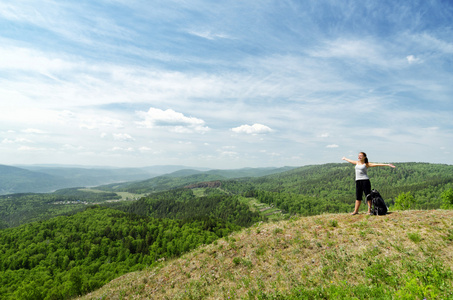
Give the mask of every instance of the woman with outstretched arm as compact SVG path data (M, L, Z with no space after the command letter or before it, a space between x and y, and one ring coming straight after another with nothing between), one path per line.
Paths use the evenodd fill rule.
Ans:
M368 159L365 152L359 152L357 161L351 160L345 157L341 158L344 160L355 165L355 171L356 193L356 197L355 208L352 214L350 215L354 215L358 214L359 209L361 202L363 198L363 194L367 195L371 193L371 184L369 178L367 174L367 169L371 167L375 167L386 166L394 168L396 167L392 164L376 163L372 163L368 162ZM371 201L367 201L368 207L368 215L371 211Z

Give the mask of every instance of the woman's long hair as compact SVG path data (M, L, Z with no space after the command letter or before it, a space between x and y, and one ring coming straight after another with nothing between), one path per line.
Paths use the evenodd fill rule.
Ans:
M365 162L366 165L368 165L368 161L369 163L367 156L365 152L361 152L360 151L361 155L362 153L365 158L364 162Z

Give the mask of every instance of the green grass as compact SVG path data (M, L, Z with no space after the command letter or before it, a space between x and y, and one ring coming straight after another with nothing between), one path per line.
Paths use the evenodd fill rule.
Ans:
M451 258L453 251L452 229L453 221L453 211L443 210L394 212L388 216L375 217L362 214L354 216L347 214L331 214L309 217L293 217L289 220L257 224L253 227L234 234L227 238L199 248L177 259L167 261L155 268L129 274L117 279L95 292L85 296L80 299L370 299L453 299L453 262Z
M195 196L200 197L201 197L205 196L205 192L206 188L196 188L192 189L192 190Z
M137 200L145 196L147 194L137 194L126 192L117 192L115 193L123 198L120 200Z
M118 195L122 197L121 198L120 200L116 200L116 198L114 201L136 200L140 199L140 198L145 196L147 194L138 194L127 192L114 192ZM80 191L96 193L105 193L105 191L92 188L83 188L78 190L80 190Z

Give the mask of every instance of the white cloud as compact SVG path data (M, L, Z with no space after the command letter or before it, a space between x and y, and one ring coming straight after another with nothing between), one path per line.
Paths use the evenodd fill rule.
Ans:
M31 152L35 152L48 151L48 149L41 147L32 147L26 146L22 146L17 149L20 151Z
M410 55L406 57L408 63L411 64L419 62L419 58L417 58L413 55Z
M327 145L326 148L337 148L340 146L336 144L329 144L331 145Z
M23 138L8 139L6 138L4 139L3 139L2 143L6 144L23 143L31 143L33 142L27 139Z
M123 141L132 141L136 140L130 135L125 133L117 133L115 134L114 132L113 136L114 140Z
M237 152L233 151L221 151L220 154L222 156L226 156L235 157L239 154Z
M163 110L151 107L147 112L142 111L138 111L137 115L144 120L136 123L146 128L166 128L171 131L178 133L191 133L196 132L203 133L209 130L209 126L208 128L203 120L195 117L188 117L181 113L175 111L171 109Z
M81 118L80 121L79 127L83 129L90 129L88 130L107 128L115 128L117 129L124 128L124 122L121 120L114 118L103 116L105 117L101 117L93 115L91 116L86 116Z
M74 151L78 151L85 150L85 148L81 146L76 146L69 144L64 144L62 147L63 150Z
M138 150L141 152L149 152L153 150L154 149L144 146L141 147L140 146Z
M38 51L25 48L12 47L10 48L0 48L0 57L3 57L0 61L0 68L4 70L16 70L36 72L50 76L51 73L58 72L76 67L77 66L59 58L51 57L54 55L47 53L42 53Z
M25 133L36 134L43 134L47 132L44 131L39 129L31 128L27 128L29 129L25 129L21 131Z
M242 125L238 127L230 129L234 132L239 133L252 134L252 135L269 133L273 131L270 127L260 124L256 123L252 125L251 126L246 124L247 125Z
M326 41L323 47L315 51L311 50L310 54L314 57L333 58L337 57L342 58L347 58L362 59L366 60L370 62L380 63L383 59L381 56L381 48L372 41L368 41L363 39L345 39L341 38L333 41Z
M122 147L116 147L118 146L114 147L110 150L113 152L134 152L134 149L131 147L124 148Z

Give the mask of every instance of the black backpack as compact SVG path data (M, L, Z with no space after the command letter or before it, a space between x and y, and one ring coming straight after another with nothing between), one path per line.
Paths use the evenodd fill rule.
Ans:
M371 199L372 203L371 214L374 215L386 215L388 211L388 209L382 197L378 191L374 189L373 189L369 195L368 194L366 198L369 202Z

